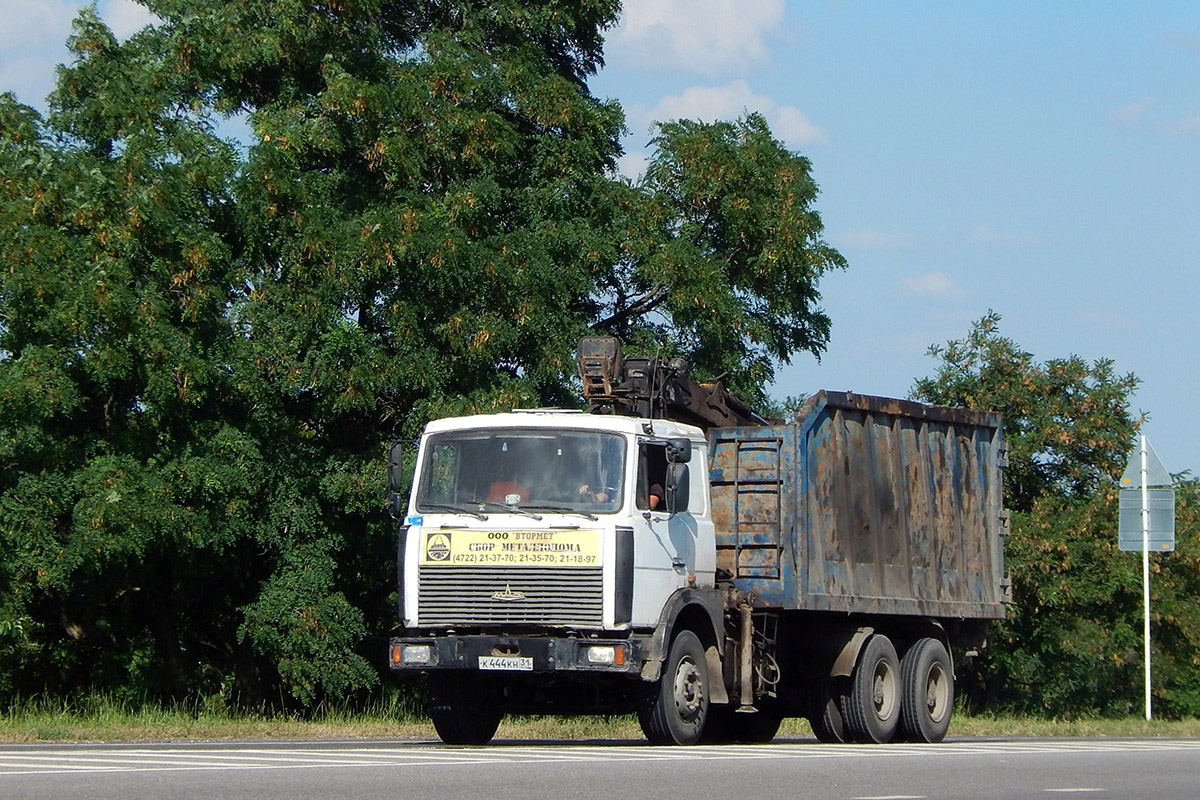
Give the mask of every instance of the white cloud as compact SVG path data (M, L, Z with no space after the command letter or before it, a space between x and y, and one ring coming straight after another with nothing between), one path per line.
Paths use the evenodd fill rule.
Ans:
M784 17L784 0L757 0L748 3L737 0L636 0L625 4L619 27L609 36L606 54L609 63L646 68L672 67L712 76L740 71L768 62L769 54L766 39L780 30Z
M635 151L627 152L618 159L617 164L619 173L631 179L636 180L644 171L648 161L648 153L643 150L637 150Z
M915 235L896 229L891 232L886 232L870 228L862 228L843 231L830 237L834 244L840 248L854 248L868 250L894 250L913 246L921 242Z
M71 21L81 5L71 0L3 0L0 4L0 91L12 91L21 101L31 105L40 106L53 85L55 65L67 59L65 41L70 31Z
M50 48L61 47L69 31L71 21L82 4L73 0L4 0L0 5L0 52L6 61L14 54L32 54Z
M1015 234L986 225L979 225L972 229L968 236L968 243L975 245L1010 247L1032 247L1044 245L1046 241L1039 236L1027 234Z
M13 91L22 102L40 107L53 87L55 66L71 59L64 43L71 32L71 23L85 4L82 0L0 0L0 91ZM158 19L144 7L131 0L109 0L98 5L100 16L120 40Z
M148 25L157 23L161 20L146 8L133 0L110 0L102 10L101 16L117 38L123 40Z
M822 144L828 142L828 135L824 130L811 121L794 106L786 105L774 108L765 112L776 136L785 141L797 143Z
M1156 97L1148 96L1143 98L1132 104L1111 110L1109 116L1112 121L1121 124L1133 124L1141 121L1149 107L1156 102Z
M0 57L0 92L12 92L20 102L38 108L44 109L43 101L52 88L54 66L60 60L52 57L36 58L14 58Z
M904 278L902 284L906 290L913 294L941 300L949 300L958 299L965 296L965 291L948 276L942 272L934 270L915 277Z
M793 146L825 143L828 139L826 132L807 118L801 111L793 106L780 105L771 97L754 93L744 80L734 80L724 86L692 86L680 94L663 97L651 110L637 103L628 109L630 128L635 131L647 129L651 122L685 118L707 121L736 118L752 111L760 112L767 120L775 136Z

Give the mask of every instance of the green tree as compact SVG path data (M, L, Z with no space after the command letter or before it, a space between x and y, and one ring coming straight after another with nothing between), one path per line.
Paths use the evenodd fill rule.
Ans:
M818 280L829 271L847 266L842 256L822 239L823 225L813 206L817 193L809 159L790 151L772 137L763 116L752 113L737 121L708 123L680 120L659 124L644 179L633 190L631 219L618 256L601 282L603 302L595 325L628 341L653 343L663 351L686 356L702 376L728 375L727 383L745 398L761 406L767 402L762 388L773 380L775 366L801 350L820 356L829 340L830 320L818 306Z
M1151 557L1152 671L1155 714L1183 717L1200 717L1200 605L1196 602L1200 594L1200 480L1188 478L1176 481L1176 551Z
M3 619L21 621L26 640L18 658L3 665L16 689L59 691L96 680L169 696L182 694L211 637L210 596L202 587L246 526L256 484L253 443L236 422L234 338L224 313L237 283L233 249L220 232L232 226L231 184L237 163L233 149L213 136L201 120L164 101L169 88L145 78L90 10L84 10L70 42L82 65L64 72L50 125L8 96L0 98L0 170L3 175L0 298L0 514L4 568ZM87 103L74 87L88 69L104 90ZM180 608L187 601L195 628L183 635Z
M911 396L926 402L992 410L1003 413L1009 464L1005 475L1007 507L1015 511L1029 511L1037 499L1049 496L1085 500L1122 471L1138 423L1129 411L1129 396L1139 383L1133 375L1115 375L1112 360L1103 359L1090 363L1075 355L1039 363L1013 341L998 334L1000 316L992 311L976 322L966 338L929 348L929 355L942 361L934 376L917 380Z
M1068 716L1136 713L1141 703L1141 598L1140 561L1117 550L1117 485L1140 422L1130 412L1129 397L1139 382L1133 375L1116 375L1109 359L1089 363L1075 356L1041 362L999 333L1000 316L991 312L976 323L966 338L930 348L931 355L942 360L934 376L916 382L912 397L926 402L999 411L1003 416L1008 453L1006 504L1013 514L1005 549L1014 598L1006 620L993 627L986 653L964 676L976 702L1023 712ZM1197 619L1191 608L1196 588L1194 562L1200 529L1195 526L1194 486L1190 486L1181 505L1189 509L1180 526L1180 553L1155 560L1156 611L1155 636L1172 642L1155 683L1168 713L1195 713L1184 687L1195 688L1200 672L1189 660L1200 652Z
M629 333L637 346L689 355L702 375L726 372L739 388L758 393L776 364L798 349L823 350L829 322L816 306L819 275L844 261L821 241L809 163L774 140L762 121L663 124L646 181L636 186L614 175L623 123L620 107L591 96L585 81L601 64L602 34L618 13L614 0L528 2L147 0L160 22L119 43L90 9L79 16L47 118L0 96L0 424L0 653L0 691L69 693L85 686L164 698L222 691L233 702L257 703L284 693L305 704L371 687L394 616L394 526L384 515L384 449L390 438L413 436L430 417L532 403L571 403L574 343L591 329ZM232 114L249 121L250 143L221 140L217 125Z

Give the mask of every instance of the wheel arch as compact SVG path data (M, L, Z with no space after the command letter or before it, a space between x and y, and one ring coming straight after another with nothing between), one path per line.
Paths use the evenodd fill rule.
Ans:
M926 638L936 639L943 645L949 658L951 677L955 677L955 666L954 650L949 633L939 620L931 618L912 620L895 632L892 638L897 647L898 653L902 659L908 650L921 639Z
M689 630L696 635L705 651L709 689L712 701L726 704L729 700L723 677L722 660L725 649L724 643L723 596L715 591L681 589L674 593L665 605L646 653L641 672L642 680L657 681L661 675L663 661L678 631Z
M828 677L849 677L863 648L872 635L878 634L886 635L894 644L900 657L915 643L922 638L933 638L941 642L949 655L952 677L956 668L950 636L940 621L930 618L911 618L897 621L895 625L864 624L852 630L844 631L840 646L835 642L832 649L836 652L829 670Z

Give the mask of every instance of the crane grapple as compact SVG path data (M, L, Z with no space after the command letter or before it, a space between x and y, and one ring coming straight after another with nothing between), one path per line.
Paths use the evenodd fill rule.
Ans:
M719 381L703 383L692 380L688 375L688 363L682 358L665 359L659 356L623 356L619 341L614 337L583 337L579 345L577 361L584 397L589 403L589 412L600 414L615 414L650 419L668 419L693 425L705 430L716 427L742 427L768 424L767 420L755 413L746 403L729 392Z

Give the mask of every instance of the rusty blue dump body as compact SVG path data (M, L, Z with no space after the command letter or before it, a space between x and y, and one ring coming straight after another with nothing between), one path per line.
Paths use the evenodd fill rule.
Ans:
M821 392L809 399L793 421L780 425L709 430L712 503L717 535L717 565L769 607L869 614L897 614L960 619L1002 619L1006 589L1002 543L1008 520L1002 506L1002 471L1006 460L1000 418L996 414L837 392Z

